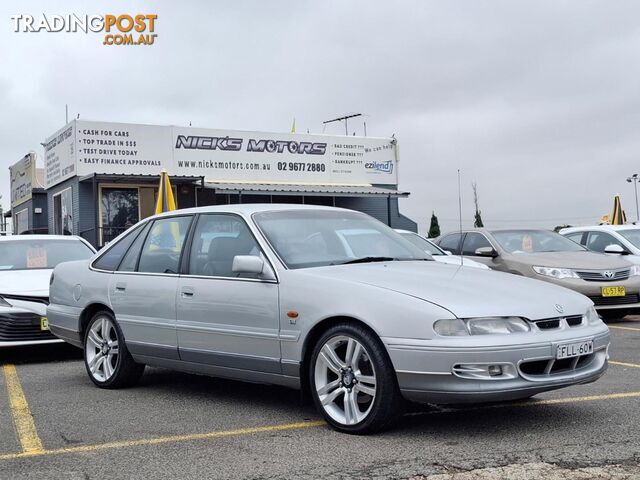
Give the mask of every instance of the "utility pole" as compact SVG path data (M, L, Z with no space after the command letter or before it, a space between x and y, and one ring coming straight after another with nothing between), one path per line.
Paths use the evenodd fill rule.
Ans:
M634 183L635 196L636 206L636 211L637 217L636 222L640 222L640 214L638 202L638 192L637 187L639 180L640 182L639 174L636 173L626 179L626 181L630 183Z
M324 121L323 124L324 125L338 121L344 121L345 123L345 135L349 136L348 135L348 122L347 124L348 119L358 117L363 115L360 113L356 113L358 114L353 114L347 115L330 120Z

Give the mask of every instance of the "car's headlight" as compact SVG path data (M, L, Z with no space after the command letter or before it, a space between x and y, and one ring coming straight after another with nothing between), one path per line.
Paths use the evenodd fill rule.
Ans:
M630 276L640 276L640 265L633 265L630 270Z
M594 306L591 306L584 315L587 324L592 325L597 325L602 323L602 321Z
M0 296L0 306L7 307L11 307L12 305L7 302L4 298Z
M500 334L522 333L530 331L530 327L526 320L518 317L483 317L479 318L459 319L447 319L439 320L434 323L434 330L438 335L447 336L456 336L477 335Z
M559 279L568 278L580 278L573 270L569 269L551 267L533 266L533 270L540 275L547 276Z

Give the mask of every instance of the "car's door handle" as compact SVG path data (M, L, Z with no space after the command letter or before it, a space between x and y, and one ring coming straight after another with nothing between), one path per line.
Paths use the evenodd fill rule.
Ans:
M183 287L181 290L181 296L185 298L190 298L194 296L194 289L191 287Z
M116 283L115 290L119 292L123 292L126 291L126 283Z

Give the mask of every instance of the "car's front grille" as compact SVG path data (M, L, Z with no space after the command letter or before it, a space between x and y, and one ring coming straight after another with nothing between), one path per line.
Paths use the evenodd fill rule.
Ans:
M630 269L617 270L588 271L576 271L576 274L582 279L588 281L597 281L602 282L627 280L630 275Z
M592 362L595 357L595 353L570 358L557 360L556 359L538 360L523 362L519 365L520 372L525 375L533 377L543 377L556 374L561 374L573 371L587 366Z
M595 306L604 306L625 305L639 303L640 301L640 296L637 294L630 294L625 296L615 297L589 296L590 299L594 302Z
M45 340L56 339L49 331L41 331L41 316L34 313L26 313L7 313L0 315L0 341L24 341Z
M563 318L570 327L574 327L582 324L582 315L575 315L573 316L552 318L539 320L533 322L538 328L543 330L559 328L561 324L561 321Z
M40 303L47 305L49 304L49 297L42 297L22 295L0 294L4 299L10 299L29 302Z

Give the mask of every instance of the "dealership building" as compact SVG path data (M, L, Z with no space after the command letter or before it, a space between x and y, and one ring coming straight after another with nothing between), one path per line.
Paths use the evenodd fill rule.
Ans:
M398 189L399 146L394 138L383 138L287 133L272 133L74 120L44 141L44 167L42 185L37 194L45 197L44 206L32 198L26 206L29 219L43 213L50 233L80 235L99 248L130 226L154 213L160 170L165 169L170 175L178 208L235 203L293 203L344 207L364 212L391 226L416 231L417 224L399 212L398 199L410 195ZM12 202L13 226L17 233L15 214L19 212ZM15 178L12 174L12 198Z

